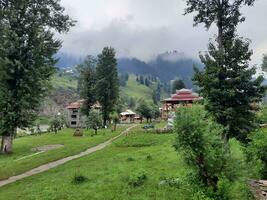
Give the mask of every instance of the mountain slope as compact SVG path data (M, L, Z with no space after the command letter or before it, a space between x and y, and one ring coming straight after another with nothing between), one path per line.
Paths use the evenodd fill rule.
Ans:
M151 88L147 87L144 85L142 85L137 82L136 81L136 76L134 75L130 75L125 87L120 87L120 92L121 90L122 95L125 95L130 98L134 98L136 100L143 99L147 100L152 101L152 92L153 92Z

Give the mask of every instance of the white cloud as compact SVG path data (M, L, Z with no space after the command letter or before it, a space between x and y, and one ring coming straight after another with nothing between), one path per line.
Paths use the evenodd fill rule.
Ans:
M66 7L66 12L72 17L78 21L77 26L73 28L71 32L60 37L64 40L62 51L73 55L98 54L104 46L111 46L115 47L119 56L124 56L137 57L144 60L148 60L156 54L168 51L175 50L183 52L189 56L198 57L198 52L206 50L209 39L216 33L212 30L208 32L201 25L197 27L192 26L193 22L192 15L183 16L183 12L185 7L185 0L86 0L62 0L62 4ZM267 5L267 0L257 0L254 7L246 8L242 10L248 20L239 27L240 35L252 39L252 47L254 51L253 62L260 63L262 53L267 52L267 19L265 21Z

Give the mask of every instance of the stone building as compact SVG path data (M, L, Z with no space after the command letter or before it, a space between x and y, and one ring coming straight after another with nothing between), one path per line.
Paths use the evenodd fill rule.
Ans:
M68 123L69 127L74 128L80 128L85 127L85 116L83 116L81 112L81 108L83 104L84 101L83 100L79 100L79 101L71 103L66 107L68 111ZM93 105L92 109L96 110L100 110L101 108L100 104L99 103L95 103L97 104Z

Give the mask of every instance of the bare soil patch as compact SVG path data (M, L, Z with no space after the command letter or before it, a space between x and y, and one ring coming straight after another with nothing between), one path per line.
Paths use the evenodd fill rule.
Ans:
M55 144L51 145L46 145L38 147L32 149L32 151L38 152L42 151L43 152L59 148L64 147L64 145L58 144Z

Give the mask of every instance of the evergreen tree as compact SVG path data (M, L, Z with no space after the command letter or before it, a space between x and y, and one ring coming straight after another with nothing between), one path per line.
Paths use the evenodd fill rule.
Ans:
M158 102L161 100L161 86L159 82L157 85L156 96L156 98Z
M17 127L23 128L28 127L33 123L37 114L37 109L40 105L48 90L50 78L55 71L55 66L56 61L53 56L61 46L61 42L54 37L55 32L67 32L74 23L68 16L64 14L64 9L58 0L43 1L35 0L21 0L17 1L11 0L2 0L0 3L0 133L2 136L2 144L1 151L4 153L12 153L12 139L16 132Z
M78 66L79 77L78 80L78 91L80 95L80 97L84 100L82 108L82 112L88 117L92 106L96 103L95 87L96 81L96 74L95 70L97 61L94 57L90 56L87 56L87 57L84 62L84 63Z
M154 104L157 104L158 102L157 98L157 94L156 90L153 90L152 95L152 99Z
M249 41L237 36L236 31L237 25L245 20L240 11L240 7L243 5L251 6L255 0L206 0L187 0L187 6L186 13L197 12L194 18L195 25L203 22L208 29L214 23L217 25L218 33L216 41L209 44L209 53L200 57L206 68L201 72L197 71L193 81L200 87L200 92L206 101L206 108L214 117L217 122L225 127L223 136L226 144L230 136L234 137L246 143L248 132L253 128L254 110L253 104L260 101L264 94L265 88L261 86L263 80L262 76L253 81L252 76L255 72L255 69L249 67L249 63L252 53L249 48Z
M102 107L102 112L104 125L107 125L107 121L109 120L109 115L115 108L115 106L119 97L119 83L117 69L117 61L115 57L115 52L114 48L109 47L105 47L100 55L98 55L98 62L96 70L96 75L97 79L96 90L97 100L98 100Z
M144 79L143 75L140 75L139 79L139 83L143 85L144 85Z
M178 90L185 88L185 85L183 81L179 79L180 80L175 80L172 85L172 92L173 94L177 92L175 91Z
M267 72L267 54L263 54L262 64L261 67L262 71L263 71Z

